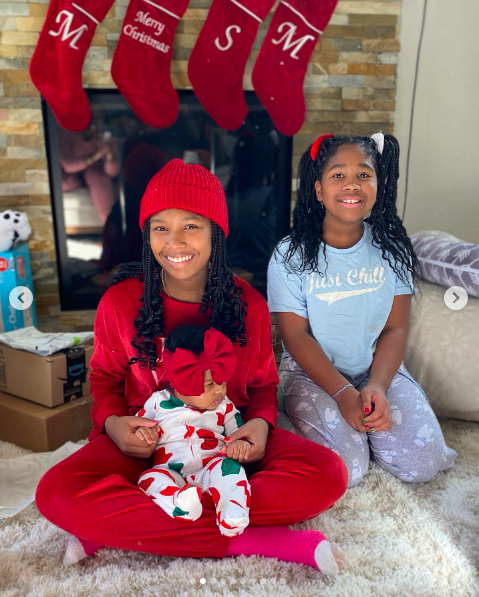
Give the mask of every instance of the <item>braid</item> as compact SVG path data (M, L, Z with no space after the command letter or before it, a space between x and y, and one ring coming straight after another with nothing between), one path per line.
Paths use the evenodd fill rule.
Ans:
M403 268L412 274L414 280L417 274L418 262L410 240L397 213L396 201L397 197L397 180L399 176L399 146L395 137L386 134L384 148L382 155L377 151L375 141L369 137L350 137L342 136L324 139L315 160L310 159L311 146L301 158L298 170L298 182L297 201L293 214L293 224L290 234L280 242L276 250L284 243L290 243L284 257L293 272L302 273L307 270L324 276L326 272L320 271L319 264L320 249L322 248L327 269L326 246L323 240L323 225L326 211L322 202L318 201L315 188L315 181L321 181L325 166L336 153L341 145L348 144L356 145L371 157L378 179L376 202L369 217L365 221L372 225L373 242L382 252L382 257L387 260L397 275L404 283L408 282ZM298 257L298 263L291 263L294 256Z
M144 290L140 299L143 303L139 310L139 317L134 320L137 334L130 343L138 352L139 356L130 358L129 365L140 363L140 368L145 368L148 363L150 369L156 369L157 353L154 338L165 337L163 313L163 300L160 294L162 289L161 280L161 268L151 250L149 235L150 229L150 217L145 221L142 237L142 262L134 262L123 264L113 280L112 285L129 278L135 278L143 282ZM211 306L212 312L211 325L226 335L233 343L238 341L241 347L246 346L245 321L247 304L241 300L242 289L236 286L228 264L224 232L216 223L212 222L212 253L209 264L208 279L199 313L205 313Z
M319 252L322 242L323 225L325 214L324 204L316 199L315 183L318 178L309 150L302 155L298 169L298 177L297 200L293 213L293 225L289 236L281 241L279 247L283 243L290 241L289 247L285 254L285 261L290 264L292 270L301 273L309 268L313 271L317 271L321 276L325 275L319 271ZM297 266L290 263L296 253L301 263ZM326 260L325 246L323 243L323 253ZM331 139L326 139L321 146L321 151L325 143Z
M411 242L400 218L397 213L397 181L399 177L399 145L397 139L391 135L385 135L383 152L379 164L377 198L370 215L366 220L372 227L373 241L382 251L382 257L385 258L404 284L408 283L404 269L410 272L414 280L417 276L418 268L418 261Z
M212 222L212 252L209 263L208 278L200 310L204 314L211 305L212 311L211 326L222 332L233 342L239 340L240 347L246 346L245 325L246 303L240 299L243 290L235 285L234 279L228 262L224 232L216 223Z
M139 356L130 358L129 365L140 363L140 368L145 368L147 362L151 369L155 369L157 357L156 346L152 338L159 337L164 337L163 312L163 301L160 295L161 287L161 269L152 253L149 238L149 217L145 222L142 235L142 262L135 262L124 264L113 279L113 284L133 276L143 282L144 286L143 295L139 298L143 303L139 310L139 317L135 319L134 323L137 333L131 342L132 346L137 349ZM143 342L139 341L143 336Z

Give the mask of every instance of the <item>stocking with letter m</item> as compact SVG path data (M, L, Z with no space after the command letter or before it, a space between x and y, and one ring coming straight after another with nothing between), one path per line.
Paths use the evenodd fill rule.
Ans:
M254 67L252 75L253 85L256 93L280 132L289 136L296 134L304 123L305 109L303 85L309 60L317 42L327 25L339 0L281 0L276 10Z
M97 26L106 16L114 0L78 0L74 2L67 0L51 0L44 25L30 63L30 75L33 83L50 106L59 124L67 130L80 131L87 127L91 119L90 105L85 91L82 86L82 67Z

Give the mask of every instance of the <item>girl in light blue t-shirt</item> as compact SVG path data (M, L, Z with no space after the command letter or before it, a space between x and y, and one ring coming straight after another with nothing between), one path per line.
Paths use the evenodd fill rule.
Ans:
M300 160L298 196L290 235L281 241L271 259L268 270L268 300L271 313L275 313L284 348L280 372L287 414L298 433L331 449L342 457L348 468L350 487L358 484L367 472L371 455L380 466L402 480L415 483L429 481L437 472L452 467L457 453L446 446L439 424L422 390L403 366L417 258L396 209L399 150L397 140L391 135L376 134L373 138L320 136Z

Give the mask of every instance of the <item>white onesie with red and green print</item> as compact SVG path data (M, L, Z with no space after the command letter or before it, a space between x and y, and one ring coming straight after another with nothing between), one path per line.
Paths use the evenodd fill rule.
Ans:
M215 410L203 410L186 404L165 390L153 393L136 416L145 417L158 422L158 442L153 457L154 467L142 473L137 484L153 501L172 517L184 520L196 520L202 515L201 492L209 492L215 504L219 529L222 534L230 537L241 534L249 522L250 486L244 469L237 461L218 454L219 449L225 444L224 439L243 425L240 413L227 397Z

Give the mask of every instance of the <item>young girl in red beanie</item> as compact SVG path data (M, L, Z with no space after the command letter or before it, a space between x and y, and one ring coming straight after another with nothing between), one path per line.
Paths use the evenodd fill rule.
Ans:
M323 562L325 537L316 530L292 531L288 526L314 517L331 506L344 494L348 478L344 462L331 450L276 427L278 378L272 347L271 321L265 299L244 281L231 275L224 246L228 230L225 194L217 178L204 168L174 159L155 175L148 185L140 207L140 226L143 232L142 262L127 264L99 302L94 328L95 348L90 362L94 428L87 445L48 471L39 484L36 495L37 508L48 520L79 538L71 540L66 564L96 552L102 546L180 557L217 557L255 554L306 564L333 573L338 569ZM243 463L254 497L250 511L250 523L242 535L232 538L223 536L217 528L215 506L209 495L202 496L203 515L194 521L175 520L153 503L137 485L140 475L151 466L151 456L155 448L135 435L138 427L155 427L155 421L135 416L152 393L166 388L162 359L163 339L176 327L183 324L203 325L217 329L232 341L238 363L228 383L228 397L240 411L245 424L230 436L232 441L244 437L253 446Z

